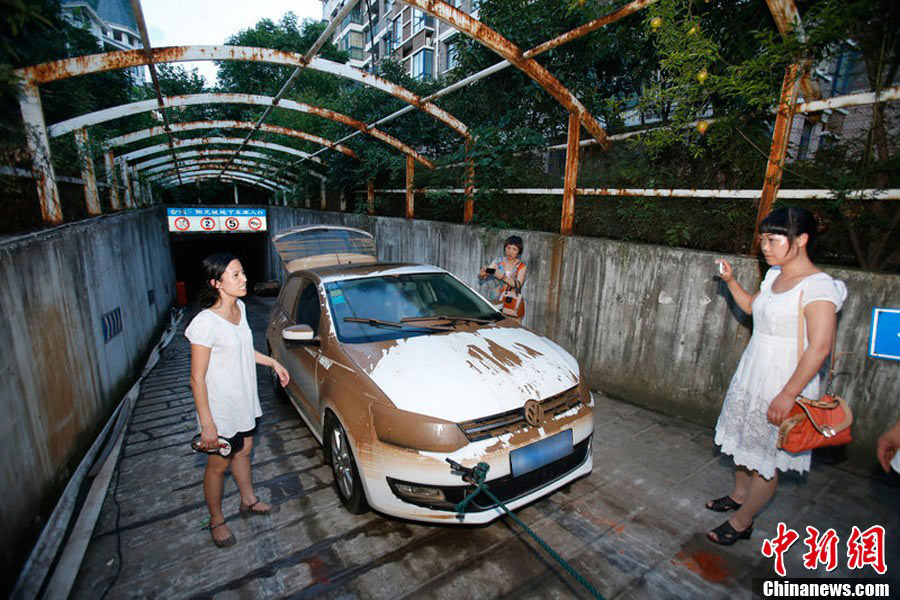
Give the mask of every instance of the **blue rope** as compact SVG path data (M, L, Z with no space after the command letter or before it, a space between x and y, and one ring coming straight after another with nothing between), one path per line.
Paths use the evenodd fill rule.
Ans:
M464 514L469 503L479 494L484 493L511 518L546 551L595 598L599 600L604 600L603 596L574 568L507 508L489 489L485 481L489 467L488 463L480 462L471 469L465 468L451 460L447 459L454 471L461 472L464 480L475 485L475 490L468 495L454 507L460 517Z

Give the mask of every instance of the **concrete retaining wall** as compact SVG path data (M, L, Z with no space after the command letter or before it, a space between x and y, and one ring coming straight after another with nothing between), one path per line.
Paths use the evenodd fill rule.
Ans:
M502 240L513 232L523 236L528 273L525 324L559 343L576 356L592 388L646 407L705 425L714 426L730 379L750 336L750 320L734 306L724 284L715 278L714 253L535 232L488 231L482 228L442 223L270 207L268 225L273 234L294 225L328 223L359 227L375 234L379 259L429 263L447 269L477 289L477 268L500 255ZM828 273L845 281L850 294L839 317L838 350L854 353L839 363L838 389L855 410L854 443L847 449L846 467L862 473L873 469L875 440L886 427L900 416L900 363L867 358L871 311L873 306L897 306L900 299L900 276L826 267ZM749 289L759 287L760 264L751 258L728 256L742 284ZM275 251L269 248L269 278L283 278L283 269ZM551 277L555 252L559 252L559 277Z
M0 564L6 566L22 557L13 555L36 529L39 509L48 507L76 464L134 378L134 370L156 340L156 334L167 318L174 296L174 276L164 208L156 207L90 219L28 235L0 241L0 306L4 307L0 324L0 391L0 489L4 490L0 510ZM112 314L105 321L111 333L120 323L121 332L104 342L103 315L119 309L119 323Z

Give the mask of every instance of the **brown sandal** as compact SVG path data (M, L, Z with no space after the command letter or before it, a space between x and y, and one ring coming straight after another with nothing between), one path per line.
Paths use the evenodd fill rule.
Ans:
M242 518L248 518L255 515L270 515L273 511L271 505L269 508L257 510L253 510L253 507L260 503L262 501L258 498L256 501L248 505L241 504L239 508L239 512Z
M212 539L215 545L220 548L224 548L229 547L235 544L236 540L233 534L229 531L229 536L223 540L219 540L212 536ZM224 519L222 522L216 525L210 525L207 527L211 533L214 529L226 524L226 521Z

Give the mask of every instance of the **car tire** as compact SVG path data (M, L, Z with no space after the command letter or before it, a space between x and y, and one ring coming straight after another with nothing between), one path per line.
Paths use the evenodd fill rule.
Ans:
M345 430L335 416L330 413L326 416L324 432L325 460L330 464L334 478L335 487L339 497L346 510L353 514L359 514L365 512L368 508L358 469Z

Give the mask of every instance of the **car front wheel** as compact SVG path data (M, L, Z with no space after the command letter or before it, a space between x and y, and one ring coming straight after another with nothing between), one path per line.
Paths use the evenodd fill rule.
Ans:
M345 508L355 515L363 512L368 508L355 460L346 433L337 418L330 414L326 417L325 438L326 459L330 462L338 494Z

